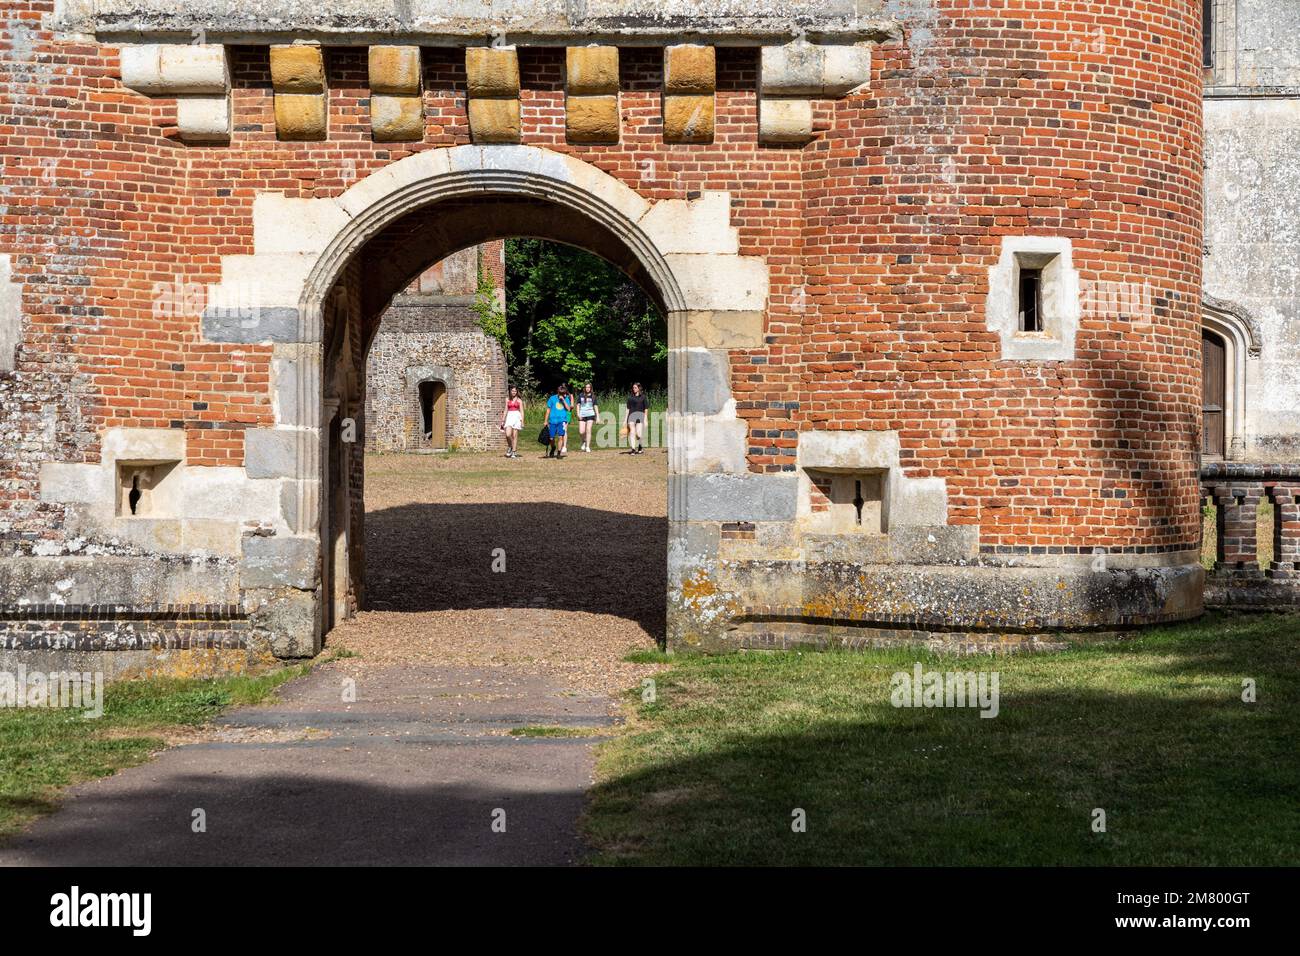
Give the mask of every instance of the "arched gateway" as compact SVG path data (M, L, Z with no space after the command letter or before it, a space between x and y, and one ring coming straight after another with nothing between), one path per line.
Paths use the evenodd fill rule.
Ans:
M284 658L317 653L324 632L358 605L364 555L360 544L365 355L385 306L434 260L479 243L520 234L569 243L602 255L638 281L669 317L669 646L715 649L911 639L971 647L1036 641L1056 631L1105 630L1193 616L1201 610L1198 489L1200 239L1199 48L1191 0L1096 40L1094 18L1125 13L1119 0L1072 12L947 0L763 5L693 3L689 20L632 0L554 11L526 1L443 15L441 5L358 3L324 17L282 0L227 5L68 0L0 12L21 56L0 62L0 141L7 163L0 245L0 644L6 658L94 653L104 670L152 663L167 653L268 647ZM1097 302L1153 302L1151 315L1114 314Z

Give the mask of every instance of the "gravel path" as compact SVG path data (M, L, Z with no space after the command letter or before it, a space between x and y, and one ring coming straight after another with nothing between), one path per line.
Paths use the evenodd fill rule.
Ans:
M371 456L367 461L366 492L367 609L331 634L326 648L357 651L366 665L421 663L515 666L561 679L583 690L614 694L633 686L651 669L622 660L631 649L654 649L663 637L666 582L666 453L658 448L638 457L612 452L574 453L562 461L546 460L534 445L519 461L483 454ZM504 549L505 572L492 570L494 549Z

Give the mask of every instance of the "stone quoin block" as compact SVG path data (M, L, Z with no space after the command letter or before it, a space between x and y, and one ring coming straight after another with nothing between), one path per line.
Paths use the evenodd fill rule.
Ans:
M613 95L619 91L619 55L617 47L607 46L567 47L565 80L567 93L574 96Z
M765 144L801 144L809 142L813 135L812 102L806 99L765 99L759 103L759 142Z
M696 95L713 94L716 90L716 55L714 47L705 45L685 44L666 47L664 51L664 93L671 95Z
M368 52L369 85L372 94L381 94L393 96L408 96L420 94L421 89L421 63L420 48L416 46L371 46Z
M468 113L471 136L475 143L496 144L518 143L521 136L520 102L516 99L470 99L468 106Z
M619 96L615 95L566 96L566 132L569 143L608 144L618 142L620 133Z
M371 123L373 138L378 142L418 141L422 139L424 132L423 99L419 96L391 96L372 93L370 100Z
M273 90L277 93L323 93L325 88L324 57L320 47L312 45L277 45L270 48L270 66Z
M22 297L20 285L12 281L12 268L11 257L7 254L0 254L0 372L11 371L16 367L16 354L21 339L22 325Z
M470 98L517 98L520 90L520 78L517 51L513 48L471 47L465 50L466 64L467 88Z
M520 82L517 52L514 48L472 47L465 50L466 62L467 88L469 93L468 110L471 136L475 143L496 144L519 143L521 135L521 115L519 98Z
M177 125L181 139L186 142L197 143L224 143L229 141L231 134L231 106L229 97L224 95L217 97L188 97L177 100Z
M225 47L221 45L147 44L124 47L119 55L122 84L145 95L213 95L226 93L230 84L229 69Z
M289 141L317 141L326 139L328 124L328 106L325 94L325 77L323 52L318 45L275 45L270 48L270 65L278 139Z
M669 143L712 143L715 132L715 98L713 94L701 95L666 95L663 99L663 118L664 140Z
M798 97L816 96L841 97L869 81L871 68L871 48L867 46L823 46L801 41L781 46L766 46L761 48L759 93L763 97L777 96Z
M278 139L289 141L319 141L326 139L328 124L327 98L322 94L312 94L276 93L274 100L277 134Z

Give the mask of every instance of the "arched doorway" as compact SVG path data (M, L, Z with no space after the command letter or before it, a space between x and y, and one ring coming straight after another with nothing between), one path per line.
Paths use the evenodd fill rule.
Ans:
M747 457L748 427L730 390L732 357L764 345L770 271L763 257L743 255L730 193L719 191L652 200L588 162L534 146L453 146L419 151L366 176L339 196L305 199L260 193L254 207L255 254L229 257L230 280L210 289L219 302L249 292L239 277L256 273L256 304L238 327L239 341L270 339L276 343L272 381L274 424L254 433L281 479L280 510L287 533L277 538L277 549L292 553L301 585L292 593L292 617L278 611L274 626L281 645L313 652L320 649L329 594L348 593L350 609L364 603L363 476L365 360L378 317L425 267L459 250L507 237L537 238L581 248L610 262L639 285L667 321L668 538L666 547L668 640L698 644L729 621L722 599L700 602L694 583L715 562L708 532L721 520L740 520L789 510L793 477L752 474ZM324 557L330 527L346 527L346 561ZM327 407L339 408L341 449L331 454ZM349 476L345 503L333 493L340 473Z
M304 312L319 315L321 339L327 343L325 356L349 356L347 363L327 358L321 371L323 393L353 409L365 401L365 381L356 381L354 370L363 368L381 317L394 298L428 267L463 249L494 240L519 236L549 240L581 248L610 262L640 285L664 314L681 313L685 298L668 264L646 235L611 205L588 192L572 192L562 185L494 170L485 189L486 173L463 175L459 189L444 183L421 200L411 195L358 216L323 255L309 283L314 292ZM322 457L333 465L324 476L322 525L327 528L346 526L352 561L328 561L324 593L360 593L365 573L363 510L358 505L364 490L363 440L325 449ZM416 419L424 448L446 448L449 383L424 374L415 384ZM341 623L342 613L331 613L322 623L323 627ZM367 216L374 216L362 235L350 236ZM337 491L340 473L349 476L345 495ZM321 437L331 445L337 440L334 431L324 430ZM670 385L670 406L679 397L677 389ZM670 349L678 343L670 322ZM348 462L341 470L334 464L341 457Z
M1222 338L1207 329L1202 329L1202 455L1207 458L1224 458L1226 449L1225 412L1227 403L1226 388L1226 365L1227 347Z
M437 450L445 449L447 445L447 389L444 382L436 380L421 381L418 387L418 396L421 434L426 447Z

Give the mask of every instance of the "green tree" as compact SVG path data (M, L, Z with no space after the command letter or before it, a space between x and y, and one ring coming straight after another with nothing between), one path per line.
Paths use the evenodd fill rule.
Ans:
M487 334L499 342L508 365L513 365L513 345L509 334L506 312L500 305L492 278L483 268L480 249L476 291L472 308L478 314L478 325Z
M577 386L591 380L598 389L625 388L635 379L650 389L666 385L666 321L643 290L611 264L583 250L535 239L512 239L506 245L507 305L506 326L509 339L516 344L511 367L516 381L550 388L562 381Z

